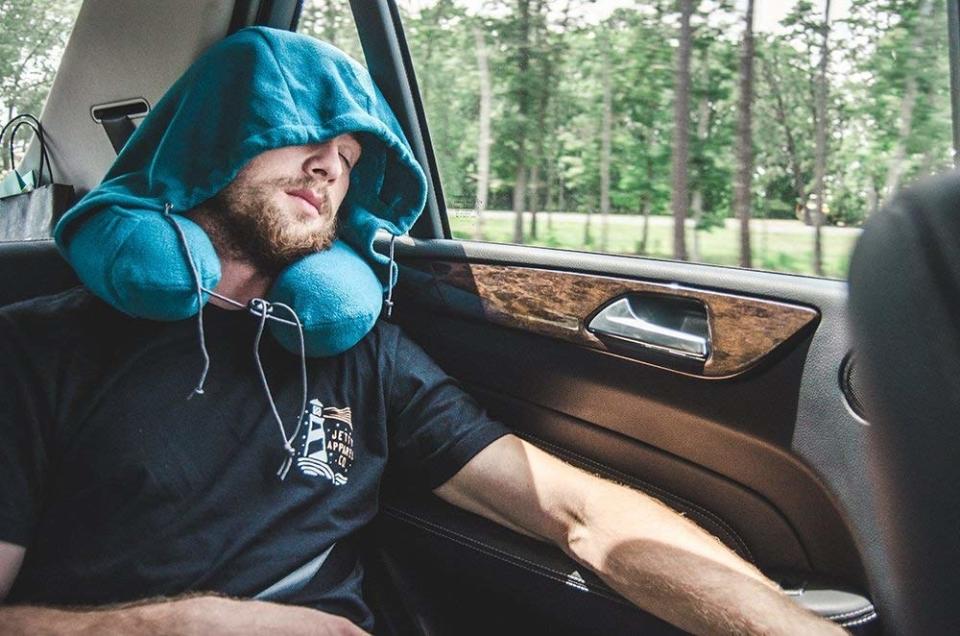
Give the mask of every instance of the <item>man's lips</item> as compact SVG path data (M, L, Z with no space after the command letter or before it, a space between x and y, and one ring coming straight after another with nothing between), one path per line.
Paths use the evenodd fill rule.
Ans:
M296 189L298 190L287 191L286 193L291 196L297 197L304 200L313 207L316 214L321 215L323 214L323 198L310 189Z

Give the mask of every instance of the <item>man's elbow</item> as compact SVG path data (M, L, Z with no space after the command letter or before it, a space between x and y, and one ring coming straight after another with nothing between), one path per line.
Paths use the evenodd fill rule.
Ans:
M569 556L603 577L611 541L616 542L615 529L619 525L614 518L622 506L628 503L623 496L632 492L627 489L591 475L584 477L583 491L584 495L568 503L559 517L561 530L557 542Z

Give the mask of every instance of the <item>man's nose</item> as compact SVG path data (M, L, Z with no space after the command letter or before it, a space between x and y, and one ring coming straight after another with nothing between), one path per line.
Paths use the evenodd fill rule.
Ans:
M314 179L331 182L335 181L342 174L343 166L336 145L332 143L326 143L313 146L311 152L305 160L302 167L303 171Z

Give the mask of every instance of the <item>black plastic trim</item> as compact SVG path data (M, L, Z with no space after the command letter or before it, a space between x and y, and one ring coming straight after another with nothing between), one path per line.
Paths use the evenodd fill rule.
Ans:
M261 0L235 0L234 9L231 18L227 33L228 36L239 30L255 23Z
M265 26L295 31L297 27L304 0L261 0L255 23L256 25Z

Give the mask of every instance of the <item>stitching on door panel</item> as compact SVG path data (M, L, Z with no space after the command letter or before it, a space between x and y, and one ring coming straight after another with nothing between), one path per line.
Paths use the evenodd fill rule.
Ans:
M439 525L411 513L388 506L383 511L401 520L420 526L424 529L463 546L477 551L534 574L545 577L565 585L569 584L568 573L562 572L536 562L515 555L468 536ZM575 587L575 589L618 602L625 605L630 605L626 601L594 583L590 583L590 587Z
M852 627L864 624L869 622L877 618L878 616L874 611L870 614L862 618L852 621L840 623L841 627Z
M838 620L842 619L851 618L858 615L867 612L874 612L875 608L871 604L861 608L837 614L829 615L826 617L832 620Z

